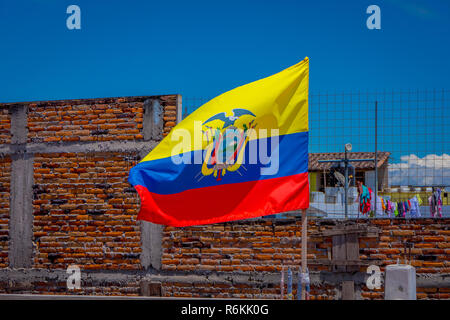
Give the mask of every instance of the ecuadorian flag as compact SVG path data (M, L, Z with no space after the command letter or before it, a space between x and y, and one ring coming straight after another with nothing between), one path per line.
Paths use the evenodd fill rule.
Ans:
M138 219L160 224L179 227L206 224L257 217L282 212L309 208L308 162L308 105L309 59L304 60L276 74L231 90L215 98L203 105L176 126L143 160L130 170L129 181L136 189L141 199L141 206Z

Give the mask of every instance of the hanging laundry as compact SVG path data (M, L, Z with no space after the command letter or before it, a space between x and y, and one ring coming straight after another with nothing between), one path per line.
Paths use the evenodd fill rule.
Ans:
M395 202L393 202L394 214L396 218L399 214L398 205L396 202Z
M403 203L404 208L402 209L404 209L403 213L403 217L406 217L406 214L409 210L408 203L409 202L405 201Z
M419 205L419 201L417 198L417 196L414 196L413 198L409 200L411 205L410 214L411 212L411 217L412 217L416 218L421 217Z
M394 216L396 215L396 210L398 214L397 207L397 203L395 202L391 202L391 215L395 215Z
M386 206L385 201L382 197L381 200L382 209L385 213L386 210Z
M443 218L442 217L442 201L441 198L438 202L438 209L439 217Z
M388 200L387 202L388 204L387 209L387 213L390 218L394 213L395 211L395 203L391 202L393 201Z
M441 191L438 187L432 194L429 199L429 201L431 217L436 217L438 214L440 218L441 216L442 218L442 206Z
M431 217L434 217L435 210L434 199L432 194L428 199L430 209L430 213Z
M376 199L374 198L374 194L372 190L372 189L369 188L371 199L371 203L370 214L374 214L373 210L374 208Z
M387 203L386 212L389 217L391 216L392 208L392 202L389 200L387 200Z
M363 214L365 214L370 211L371 207L371 189L359 183L359 187L358 190L360 193L359 197L360 201L359 206L359 211Z
M419 206L420 206L424 203L423 202L419 194L416 194L415 197L417 198Z
M405 212L403 211L405 211L404 204L403 202L399 202L398 205L398 212L399 212L398 216L400 217L404 217Z
M377 203L376 212L376 216L383 216L383 211L384 213L381 197L377 196Z
M438 211L439 217L443 218L442 217L442 204L443 204L441 196L441 190L438 188L436 192L437 193L436 198L437 196L437 201Z
M389 216L390 215L389 210L390 206L389 208L389 200L385 200L383 199L385 207L385 211L384 209L385 214Z

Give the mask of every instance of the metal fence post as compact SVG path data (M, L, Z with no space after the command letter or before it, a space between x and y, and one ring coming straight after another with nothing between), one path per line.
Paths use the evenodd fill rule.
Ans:
M374 202L375 202L374 209L374 217L376 217L377 211L377 199L378 183L378 179L377 160L377 115L378 103L379 102L375 101L375 161L375 189L374 193L375 197Z

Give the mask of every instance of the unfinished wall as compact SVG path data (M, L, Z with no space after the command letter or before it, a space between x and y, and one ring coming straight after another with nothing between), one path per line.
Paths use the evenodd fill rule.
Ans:
M361 299L384 299L384 289L370 291L365 284L364 275L371 264L378 265L383 273L386 265L409 259L409 248L405 257L404 250L404 242L412 242L411 263L415 267L419 278L433 277L437 275L450 275L450 219L370 219L341 221L316 219L309 222L308 229L308 268L314 274L311 289L311 299L338 299L341 295L341 287L344 280L354 281L356 296ZM267 274L269 276L275 272L278 276L273 282L248 283L233 285L232 281L225 284L203 284L195 286L177 283L165 284L166 295L185 296L274 298L280 294L279 282L281 269L290 267L293 271L297 271L301 263L301 220L260 221L251 221L182 228L166 227L164 231L162 265L163 270L186 272L221 272ZM337 249L333 237L340 237L347 232L341 226L346 225L348 234L357 236L356 262L347 265L354 270L344 269L338 262L334 262ZM450 299L449 282L442 281L442 287L437 287L438 281L431 287L421 280L418 283L418 298ZM296 281L294 281L294 293L296 293Z
M74 258L82 270L82 288L71 292L66 286L67 275L64 269L31 268L24 270L0 270L0 292L15 293L132 295L141 295L150 290L152 295L172 297L235 298L280 298L280 270L289 267L294 271L293 293L297 292L296 272L300 264L301 223L292 218L291 220L252 220L182 228L164 227L162 242L162 270L138 268L134 270L132 264L121 270L111 270L104 266L99 270L90 270L84 256ZM368 265L377 264L383 273L386 265L410 258L404 251L404 243L408 241L413 244L411 251L411 264L417 268L417 299L450 299L449 231L450 219L419 219L411 221L406 219L342 220L317 220L309 221L308 265L311 273L311 300L344 299L343 285L350 283L355 299L384 299L383 274L381 289L369 290L366 285ZM337 256L344 243L336 243L335 239L346 233L351 236L357 233L356 262L344 257L350 263L344 264ZM83 241L76 244L89 245ZM63 255L65 250L59 250Z
M129 170L163 138L176 123L177 110L181 97L177 95L166 96L129 97L0 104L0 267L27 268L66 269L72 263L83 265L83 269L124 269L131 270L144 268L139 259L141 253L141 226L136 220L139 203L137 194L127 181Z

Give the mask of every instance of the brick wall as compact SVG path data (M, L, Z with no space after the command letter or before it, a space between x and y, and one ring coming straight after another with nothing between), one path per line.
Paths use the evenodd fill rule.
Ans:
M95 278L96 273L91 274L89 258L76 258L83 273L82 288L75 292L67 290L64 278L64 269L60 269L60 274L26 277L32 281L17 281L13 287L5 281L0 281L0 292L7 292L59 294L124 295L141 295L140 283L145 279L161 284L161 295L167 297L236 298L280 299L280 271L289 267L294 271L293 294L297 293L296 278L301 256L300 241L302 224L294 220L248 220L210 225L180 228L164 227L162 243L162 272L135 269L132 264L125 265L123 270L112 270L101 278ZM372 220L351 220L346 222L378 230L377 237L359 236L359 257L364 264L353 273L331 272L331 267L319 262L329 257L329 251L332 247L331 237L320 234L344 222L333 220L310 220L308 227L308 266L311 273L311 300L341 299L342 278L355 279L356 299L384 299L384 288L371 290L365 286L366 267L371 264L377 264L384 271L386 265L405 260L403 245L406 240L414 243L411 253L411 264L415 266L418 278L417 299L450 299L450 285L445 280L449 273L450 238L449 233L450 219L419 219L415 220L395 219L376 219ZM88 241L78 239L77 245L86 245L86 252L93 252ZM33 270L44 270L50 268L48 264L43 267L34 266ZM65 255L64 248L56 251ZM110 273L115 271L122 271L126 273ZM428 282L435 275L435 280ZM133 269L135 273L127 273Z
M125 99L115 99L111 101L98 100L95 104L75 104L73 103L65 105L56 104L30 104L29 109L28 124L29 128L28 139L29 142L85 141L106 141L115 139L122 140L142 140L143 136L141 132L142 127L143 107L143 102L125 102Z
M30 103L28 107L28 142L91 141L132 140L144 140L142 131L143 125L144 102L147 97L133 97L131 98L115 98L84 100L50 101ZM176 95L158 97L164 107L164 133L168 133L176 123Z
M71 264L78 264L85 270L134 270L143 269L140 261L141 245L141 230L136 218L139 207L139 197L127 181L129 170L176 124L178 95L167 96L127 97L0 104L0 268L9 266L10 255L19 255L17 266L49 270L66 268ZM144 117L149 127L158 122L158 132L144 133ZM33 243L28 252L19 246L27 245L27 224L30 220L29 241ZM19 191L14 199L9 191L12 181ZM12 158L22 162L17 164L15 173L11 174ZM30 180L23 172L27 170L26 162L32 172ZM11 238L12 223L16 229L16 239ZM11 209L16 217L16 222L11 222ZM11 248L10 243L15 243L17 250ZM30 205L26 199L31 199Z
M29 275L27 279L18 281L4 280L0 280L0 293L40 294L51 295L63 295L67 294L76 295L91 295L114 296L120 296L124 295L129 296L139 296L140 288L139 279L123 280L118 280L113 278L102 280L101 282L90 279L83 279L81 289L70 291L67 290L67 283L62 274L58 275L53 274L49 277L41 277L34 275Z
M186 298L190 297L201 298L221 298L244 299L280 299L281 293L280 286L275 284L245 284L240 283L234 284L230 283L225 284L221 283L216 284L194 283L194 284L178 282L168 282L164 284L163 288L166 297L182 297ZM335 299L335 287L330 285L321 285L317 286L312 286L310 293L312 294L311 299L314 300L331 300ZM293 292L296 300L297 288L296 282L293 285ZM288 278L285 275L285 284ZM286 286L283 293L286 295Z
M10 143L11 139L10 130L10 117L8 108L4 108L0 107L0 144L6 144Z
M82 265L84 269L136 269L140 267L139 257L140 249L140 230L136 220L139 205L137 195L127 182L128 170L138 162L138 155L109 152L86 154L73 153L37 154L35 158L34 167L33 205L34 209L33 240L36 245L34 255L34 268L65 268L74 263Z
M8 157L0 157L0 268L8 267L8 253L9 247L8 243L9 237L9 208L10 186L10 181L11 159Z
M280 274L281 269L289 267L297 271L301 261L301 222L293 220L289 221L268 221L261 220L181 228L166 227L164 231L163 244L162 269L183 272L249 272L268 274L276 272ZM411 264L416 267L417 274L450 274L450 219L418 219L414 220L396 219L355 220L358 226L375 227L380 231L377 237L359 236L359 257L362 262L367 261L367 265L359 267L359 272L365 273L369 264L378 264L383 273L386 265L393 264L404 259L404 242L413 242L411 253ZM231 283L218 286L213 284L194 286L176 283L166 284L166 295L171 296L190 296L271 298L280 294L279 281L278 284L248 284L235 286ZM331 271L330 266L322 263L322 259L328 259L332 249L332 236L319 236L320 232L333 228L334 224L330 221L317 219L309 221L308 230L308 266L311 273L319 273L327 270ZM336 299L336 286L314 283L311 287L311 299ZM425 298L450 299L449 288L422 288L418 286L418 299ZM362 299L383 299L384 289L370 290L362 283L359 288ZM294 293L296 293L296 284L294 280Z

